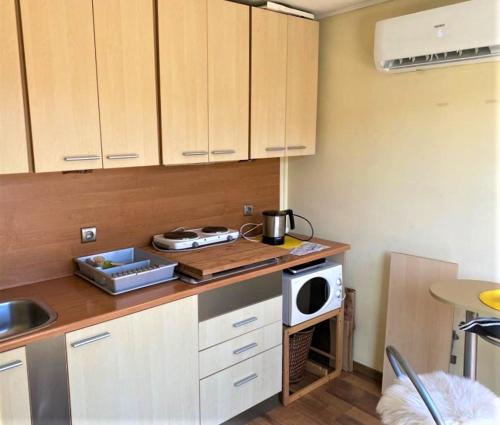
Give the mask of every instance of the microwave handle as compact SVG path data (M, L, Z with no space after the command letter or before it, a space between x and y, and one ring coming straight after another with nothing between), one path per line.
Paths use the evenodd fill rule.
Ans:
M290 230L296 229L295 228L295 224L293 210L291 209L287 209L286 212L287 216L288 215L290 222Z

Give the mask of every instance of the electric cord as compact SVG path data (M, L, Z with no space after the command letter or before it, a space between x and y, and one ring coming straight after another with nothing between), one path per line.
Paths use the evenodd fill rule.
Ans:
M306 218L298 214L293 213L294 216L300 218L306 222L307 222L310 228L311 232L310 236L308 238L304 239L288 234L287 235L291 237L300 241L306 242L312 240L314 236L315 232L314 233L314 228L311 222Z
M246 223L241 226L239 230L240 234L240 237L246 240L253 242L259 242L261 241L259 237L260 236L253 236L255 237L247 236L250 232L251 233L260 227L264 226L263 225L262 223ZM254 226L249 229L245 231L244 228L248 226Z

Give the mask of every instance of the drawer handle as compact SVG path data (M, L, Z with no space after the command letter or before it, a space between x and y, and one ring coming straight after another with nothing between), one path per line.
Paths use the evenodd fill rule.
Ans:
M108 332L104 332L104 333L91 337L72 343L70 344L74 348L78 348L98 341L107 338L111 336L112 335Z
M302 145L297 145L293 146L288 146L287 149L290 150L299 150L306 149L306 146Z
M237 328L248 324L258 320L258 318L254 316L249 318L248 318L238 322L232 324L234 325L231 325L235 328Z
M130 159L132 159L139 158L139 154L135 153L130 153L128 154L117 154L107 155L106 158L110 160Z
M258 344L256 343L252 343L247 345L233 351L233 354L238 355L243 353L258 346Z
M89 155L87 156L66 156L64 157L64 161L85 161L98 160L102 158L98 155Z
M181 153L183 154L181 155L186 156L203 156L208 155L208 152L206 151L186 151Z
M266 147L266 149L265 150L269 152L282 151L286 150L285 149L285 147Z
M216 155L235 154L236 152L236 151L232 149L227 149L225 150L214 150L210 152L214 155Z
M239 387L257 378L259 376L255 373L252 374L238 381L233 384L235 387Z
M24 364L23 363L21 360L17 360L10 363L5 364L0 366L0 372L3 372L20 366Z

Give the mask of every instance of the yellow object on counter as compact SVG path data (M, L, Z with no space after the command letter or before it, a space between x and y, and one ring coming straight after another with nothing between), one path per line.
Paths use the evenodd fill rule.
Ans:
M298 247L302 244L302 241L296 239L290 236L286 235L285 237L285 241L283 245L276 245L279 247L290 250L294 249ZM262 236L257 236L254 240L262 241Z
M290 236L285 236L285 241L284 245L280 246L286 249L291 250L295 248L300 246L302 243L302 241L296 239Z
M500 311L500 289L493 289L495 290L490 290L484 291L479 294L479 298L482 303L498 311Z

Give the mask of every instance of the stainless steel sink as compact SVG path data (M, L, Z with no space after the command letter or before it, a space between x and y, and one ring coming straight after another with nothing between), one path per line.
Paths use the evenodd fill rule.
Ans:
M0 341L26 334L35 331L48 325L56 320L57 314L48 306L41 302L29 299L17 299L0 302Z

